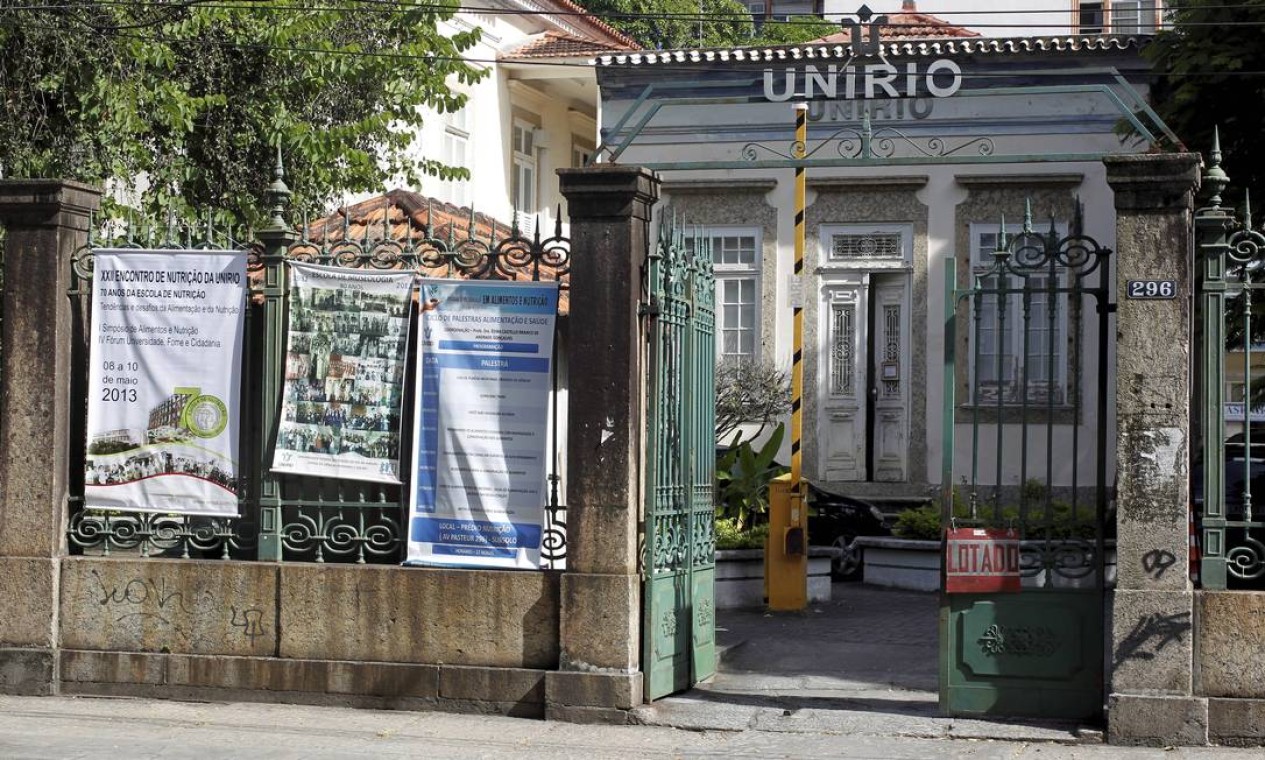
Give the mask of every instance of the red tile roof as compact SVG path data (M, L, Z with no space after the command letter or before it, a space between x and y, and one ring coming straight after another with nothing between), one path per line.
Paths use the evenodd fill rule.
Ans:
M438 239L446 243L452 239L460 250L463 243L472 239L484 245L488 245L494 235L498 243L511 236L511 227L487 215L427 197L412 191L397 189L382 195L338 209L327 217L310 222L302 232L303 242L309 244L314 254L324 247L333 248L346 239L371 251L386 239L408 246L417 244L425 238ZM539 274L542 280L560 280L559 313L566 314L569 310L568 285L570 268L564 267L560 273L557 267L542 261ZM500 276L520 280L532 280L533 273L529 267L516 267L502 259ZM447 266L429 267L421 266L418 270L423 276L448 277L454 275ZM540 231L542 239L554 233L551 229ZM519 232L522 237L531 238L530 234ZM456 276L466 278L458 269Z
M509 59L556 57L592 57L597 55L638 49L638 47L599 41L553 31L549 31L538 35L534 35L518 47L499 52L498 58L502 60Z
M637 43L634 39L611 26L596 16L591 14L583 7L572 0L554 0L563 10L573 14L573 18L581 21L597 29L611 39L614 43L624 45L626 50L636 50L641 49L641 45Z
M487 242L494 229L497 240L511 235L511 227L483 213L474 213L472 231L471 226L471 209L460 207L407 190L395 189L383 195L340 208L328 216L311 222L307 226L307 239L317 243L335 243L344 240L344 224L347 240L360 241L367 237L372 241L388 238L394 240L419 239L426 237L448 240L450 234L459 241L473 237Z
M880 38L885 41L922 39L979 37L980 33L951 23L932 15L918 12L915 0L904 0L901 12L887 15L888 21L886 25L880 27ZM851 40L851 31L846 29L805 44L849 44Z

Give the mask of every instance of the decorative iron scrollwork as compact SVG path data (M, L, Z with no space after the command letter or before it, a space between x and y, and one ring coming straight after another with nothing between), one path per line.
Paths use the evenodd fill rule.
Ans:
M983 652L994 656L1039 657L1049 657L1060 649L1060 640L1053 630L1045 626L1007 626L999 624L993 624L988 627L978 641Z
M954 144L941 137L935 136L920 141L892 127L873 128L868 108L863 113L860 128L849 126L841 128L812 146L802 141L792 141L785 152L758 142L748 142L740 149L744 160L753 161L771 157L780 159L808 161L821 151L832 149L842 159L868 160L894 158L902 146L911 155L928 158L945 158L964 153L974 153L981 156L989 156L995 152L995 143L990 137L979 137L963 140Z

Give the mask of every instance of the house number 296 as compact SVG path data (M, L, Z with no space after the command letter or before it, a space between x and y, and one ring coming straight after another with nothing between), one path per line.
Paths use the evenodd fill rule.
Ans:
M1126 296L1131 299L1172 299L1176 297L1177 289L1176 280L1128 280Z

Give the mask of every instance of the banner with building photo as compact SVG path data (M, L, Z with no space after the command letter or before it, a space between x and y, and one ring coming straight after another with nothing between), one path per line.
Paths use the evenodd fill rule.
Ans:
M97 250L94 257L84 506L102 509L235 517L238 512L239 391L247 282L245 253L237 251Z
M399 436L405 363L414 277L413 272L352 269L291 262L288 334L281 416L272 465L273 472L386 483L399 483Z
M540 544L546 504L547 450L552 357L558 298L557 283L422 280L421 334L417 354L418 400L414 412L414 480L410 495L408 559L410 564L536 569L541 567Z

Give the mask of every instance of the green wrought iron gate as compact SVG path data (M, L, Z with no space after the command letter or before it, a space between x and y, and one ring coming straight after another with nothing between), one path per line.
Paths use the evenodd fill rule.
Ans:
M1245 193L1242 211L1223 203L1222 195L1230 181L1221 167L1220 137L1215 137L1202 183L1210 196L1196 214L1197 256L1195 269L1198 292L1196 311L1198 317L1196 397L1201 445L1196 447L1191 477L1198 532L1198 579L1203 589L1259 591L1265 586L1265 522L1259 505L1265 483L1265 459L1262 455L1262 355L1261 303L1265 302L1265 234L1254 227L1249 194Z
M1111 370L1109 349L1111 302L1110 252L1079 232L1079 218L1072 221L1070 235L1062 236L1052 220L1048 233L1033 232L1030 210L1020 231L1010 237L999 227L990 261L977 261L960 286L955 260L946 260L946 295L943 514L944 528L1014 528L1018 533L1020 589L1009 593L942 593L940 620L940 707L947 715L981 714L1079 719L1099 717L1104 701L1104 594L1110 567L1108 436L1112 419L1108 399Z
M702 240L689 247L683 231L664 223L645 267L649 377L643 569L643 664L646 698L653 699L688 688L715 671L714 534L713 482L715 466L714 285L710 252Z

